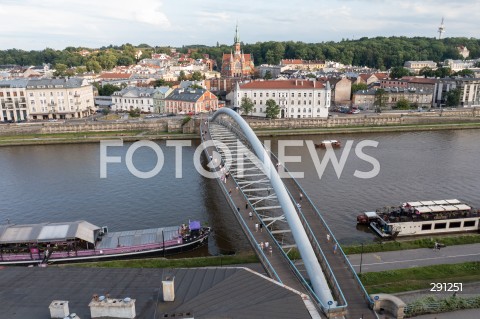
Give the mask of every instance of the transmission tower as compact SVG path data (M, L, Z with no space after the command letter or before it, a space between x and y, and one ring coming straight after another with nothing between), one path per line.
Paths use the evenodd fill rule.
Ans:
M439 37L439 41L442 37L442 35L445 31L444 24L444 18L442 17L441 23L438 29Z

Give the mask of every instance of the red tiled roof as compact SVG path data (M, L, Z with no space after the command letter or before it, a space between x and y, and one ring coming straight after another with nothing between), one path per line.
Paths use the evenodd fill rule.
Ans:
M102 73L100 76L100 78L105 79L129 79L131 76L131 74L117 73Z
M299 59L282 59L281 62L281 64L285 65L292 64L303 64L303 60Z
M296 89L294 88L301 89L309 89L314 88L314 81L304 80L270 80L268 81L255 81L240 85L240 89ZM315 80L315 88L324 88L324 83Z
M424 78L412 78L408 80L408 83L412 83L427 84L434 84L436 83L436 79Z
M380 80L388 78L388 74L386 73L375 73L374 75Z

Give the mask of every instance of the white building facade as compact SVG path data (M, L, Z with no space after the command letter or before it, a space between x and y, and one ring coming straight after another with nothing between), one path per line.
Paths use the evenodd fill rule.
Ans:
M0 107L1 121L6 122L14 122L28 120L61 119L80 118L93 114L96 109L94 105L93 86L89 84L84 80L77 78L69 79L46 79L18 80L0 81Z
M132 87L128 87L120 91L114 92L112 96L112 111L117 111L121 112L134 110L138 108L142 113L151 113L155 111L154 106L154 96L157 90L153 88Z
M256 81L243 84L237 84L234 94L234 106L241 107L242 99L245 97L250 98L254 105L252 113L248 115L266 117L266 101L272 98L280 108L279 118L327 118L329 109L331 104L331 91L329 82L323 83L323 82L307 80L271 80L269 81Z

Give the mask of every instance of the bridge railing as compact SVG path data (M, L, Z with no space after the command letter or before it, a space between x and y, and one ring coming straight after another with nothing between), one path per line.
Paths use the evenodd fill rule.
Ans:
M326 276L329 281L330 288L333 292L336 298L336 299L340 301L340 305L335 306L329 308L329 312L341 312L346 310L348 303L346 300L334 274L332 269L327 261L326 257L311 228L302 211L301 208L298 208L299 216L301 217L301 221L305 229L313 247L316 253L319 258L318 259L324 271ZM295 199L288 189L287 190L292 201L295 202Z
M268 230L267 225L265 225L260 217L259 213L256 211L254 205L249 205L252 207L253 213L257 218L262 223L264 227L268 232L270 237L275 245L282 254L291 269L299 280L302 285L309 293L314 299L321 307L323 311L328 312L329 306L323 304L316 294L312 288L302 275L297 268L284 251L283 249L274 236ZM272 269L278 279L278 281L282 283L262 250L258 248L258 243L253 243L250 237L249 240L254 248L260 252L262 256L268 264ZM239 134L244 137L243 133L237 128L232 125L227 125L232 123L224 121L220 121L216 120L221 124L228 128L233 130L235 134ZM247 231L251 238L253 238L253 235L245 224L243 219L238 217L241 222L243 226ZM251 204L247 196L242 192L245 201ZM226 194L227 198L230 198L226 189L222 184L224 193ZM236 180L231 176L236 185L241 189ZM333 313L334 308L331 308L331 309ZM233 207L234 211L237 209ZM246 139L243 140L247 143ZM226 125L224 124L229 123Z
M253 239L254 237L244 219L239 216L238 215L237 207L224 184L221 182L220 177L219 170L215 169L216 180L218 181L223 193L227 199L227 201L234 212L234 214L243 229L248 235L247 237L251 245L257 252L257 256L259 256L263 262L262 263L271 277L276 279L278 282L282 283L282 281L269 261L263 250L259 247L258 243ZM204 148L204 151L208 159L209 157L208 150ZM238 188L239 186L236 181L232 175L232 179L235 183ZM201 137L202 143L205 141L203 134ZM218 153L218 150L215 146L215 149ZM256 210L254 214L257 214Z
M319 217L323 225L326 229L330 235L333 241L337 246L349 271L355 280L355 281L362 292L363 298L368 305L373 309L374 302L370 297L353 267L340 245L337 240L333 233L324 219L308 195L305 191L291 174L287 168L283 166L285 170L296 185L305 196L314 209L316 213ZM278 161L278 158L270 150L270 154Z

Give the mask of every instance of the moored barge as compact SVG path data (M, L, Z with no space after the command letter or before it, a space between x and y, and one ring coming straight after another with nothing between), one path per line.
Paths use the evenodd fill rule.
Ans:
M470 206L456 199L449 200L420 201L414 202L408 202L396 207L385 207L374 212L366 212L357 216L357 223L364 224L368 224L373 231L382 238L392 238L406 236L433 235L437 234L479 231L480 227L480 211L474 209Z
M83 262L153 256L161 256L178 252L187 251L206 244L211 231L210 227L202 227L199 221L191 221L188 225L115 232L109 232L107 227L99 227L85 221L76 221L64 223L49 223L18 225L14 224L0 225L0 265L44 265L51 263Z

